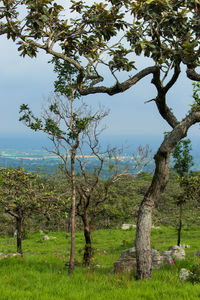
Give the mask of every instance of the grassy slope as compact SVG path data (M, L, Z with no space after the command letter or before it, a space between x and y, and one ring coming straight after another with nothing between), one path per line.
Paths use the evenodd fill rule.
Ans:
M51 300L65 299L70 300L94 300L108 300L159 299L186 299L200 299L200 285L188 283L180 283L178 279L178 270L182 267L186 267L196 261L193 257L194 252L199 249L200 232L197 227L192 229L184 231L183 236L182 243L190 244L192 248L186 249L187 255L187 259L181 262L177 262L173 265L168 265L159 270L153 270L153 280L143 281L136 281L128 275L121 275L109 274L112 268L113 262L117 260L120 254L123 250L132 246L132 242L135 234L134 230L129 231L115 230L100 230L93 233L94 258L93 265L90 269L82 267L80 263L82 258L83 240L83 236L82 232L77 232L76 243L76 248L77 266L73 275L69 276L64 262L68 260L70 239L65 237L65 233L51 233L56 236L56 240L43 241L40 234L35 234L23 241L24 254L24 258L16 257L0 260L0 300L18 299ZM152 229L152 246L161 250L165 250L170 246L176 243L176 234L174 229L169 227L164 227L158 230ZM0 239L0 252L10 253L15 251L15 239Z

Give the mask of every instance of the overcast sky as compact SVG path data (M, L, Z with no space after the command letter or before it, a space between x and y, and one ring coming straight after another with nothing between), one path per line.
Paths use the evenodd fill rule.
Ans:
M17 46L11 41L1 36L0 39L0 67L1 65L0 80L1 106L0 113L0 136L5 136L32 135L33 133L18 121L19 117L19 108L22 103L27 103L36 114L39 114L41 106L45 104L45 100L53 91L53 83L56 77L53 71L53 66L47 62L52 57L41 51L36 58L21 58L17 50ZM110 109L110 114L106 121L107 129L104 133L108 136L117 136L121 137L130 136L141 136L150 138L156 136L162 137L164 131L170 130L166 123L160 116L155 106L154 101L144 105L145 101L155 97L156 93L154 87L150 82L152 77L149 76L124 93L113 96L99 94L83 97L87 103L95 106L100 103ZM186 78L183 71L183 74L168 95L168 105L172 107L179 119L184 117L189 107L188 104L192 102L192 82ZM189 132L189 137L200 135L199 125L195 125ZM141 66L145 63L139 57Z

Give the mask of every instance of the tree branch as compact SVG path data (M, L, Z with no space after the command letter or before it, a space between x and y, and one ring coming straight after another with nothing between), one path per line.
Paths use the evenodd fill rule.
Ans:
M110 87L101 86L88 88L83 88L82 83L83 82L79 82L78 88L81 95L85 95L99 93L106 93L111 96L112 95L123 92L130 88L130 87L134 85L140 80L146 76L153 73L153 74L157 72L159 69L159 67L157 66L151 66L153 67L148 67L139 72L138 73L127 80L121 83L116 83L114 86Z

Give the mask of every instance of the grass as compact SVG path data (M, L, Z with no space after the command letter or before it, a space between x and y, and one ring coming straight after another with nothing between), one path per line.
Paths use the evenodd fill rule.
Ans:
M60 299L71 300L105 300L109 299L118 300L162 299L191 300L200 298L200 284L182 283L178 281L178 273L180 268L189 266L197 260L193 255L195 251L199 250L200 231L198 227L190 229L186 228L183 232L182 243L191 245L191 248L186 249L187 257L185 261L178 261L173 265L167 265L158 270L154 270L152 280L135 281L133 276L125 274L111 274L110 271L122 251L127 248L132 247L135 234L134 230L127 231L117 230L101 230L93 232L93 239L94 255L93 264L90 268L82 267L81 262L83 253L84 241L82 232L77 232L76 239L76 251L77 265L73 275L69 277L66 264L69 260L70 239L66 237L66 233L50 233L49 235L56 236L55 240L43 241L40 233L30 234L23 242L24 258L18 257L13 257L0 260L0 300L9 300L13 299L20 300L28 299L39 300L56 300ZM161 227L161 229L152 229L152 246L161 250L166 250L170 246L176 244L176 231L171 227ZM8 253L15 252L16 246L16 240L13 238L0 238L0 252Z

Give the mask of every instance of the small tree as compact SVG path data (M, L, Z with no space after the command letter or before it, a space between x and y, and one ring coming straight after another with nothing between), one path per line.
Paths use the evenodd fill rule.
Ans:
M140 173L147 164L151 161L150 152L148 146L144 148L138 147L137 155L133 156L133 161L129 161L124 164L120 151L116 151L115 149L110 150L108 149L102 153L100 152L98 136L90 131L87 133L89 144L91 150L90 159L94 159L95 158L97 166L95 167L93 172L87 172L87 164L89 161L88 156L85 156L82 152L81 160L79 157L78 159L81 171L81 175L77 181L77 188L79 199L77 206L77 213L82 219L84 227L85 245L85 249L83 259L84 265L89 265L92 256L92 252L91 229L94 224L98 209L108 198L111 186L122 177L132 176ZM109 170L106 179L100 180L103 171ZM95 142L91 139L92 135L95 139Z
M40 194L43 187L39 185L38 180L38 174L28 173L22 168L18 169L11 169L13 168L5 169L0 168L0 206L4 211L10 215L15 218L16 222L17 238L17 252L23 255L22 246L22 226L25 219L29 217L38 206L38 201L40 198Z
M190 139L183 139L175 146L172 155L174 159L174 169L178 175L178 176L180 187L183 191L178 194L177 199L177 204L179 207L179 215L178 230L178 234L177 245L180 246L181 237L182 223L183 210L183 206L186 201L190 199L191 195L189 191L189 173L190 169L193 165L193 158L190 154L190 152L192 148Z
M69 274L73 274L74 264L75 236L75 226L76 204L76 185L75 166L77 154L84 139L87 128L93 123L97 124L107 113L103 112L96 113L92 113L87 110L87 106L81 103L81 107L76 107L75 102L74 104L76 92L71 82L71 86L69 83L69 90L68 88L69 95L67 99L63 99L57 95L50 103L49 108L45 112L42 119L34 117L27 105L22 105L20 111L25 114L19 119L25 121L27 126L36 131L40 130L48 134L54 146L54 149L50 151L58 156L62 160L66 176L71 182L71 199L72 203L71 216L71 250L70 257Z

